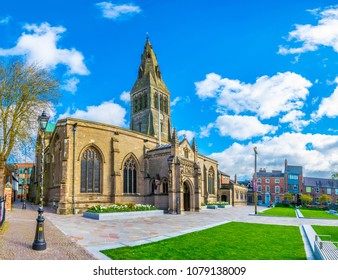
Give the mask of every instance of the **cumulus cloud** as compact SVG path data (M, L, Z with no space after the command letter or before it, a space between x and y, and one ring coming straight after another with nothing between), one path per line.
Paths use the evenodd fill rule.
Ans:
M332 173L338 169L338 136L334 135L311 134L293 133L285 133L281 135L272 137L264 137L260 142L245 144L234 143L228 148L222 152L218 153L213 153L209 156L219 162L219 169L231 175L237 174L241 177L247 177L252 178L254 171L254 156L253 147L257 147L258 152L257 161L257 168L265 167L269 170L280 170L284 171L284 160L287 159L290 165L303 165L305 176L322 177L330 177Z
M97 106L91 105L93 106L87 106L85 110L77 109L74 113L70 113L70 108L65 113L60 115L59 119L69 118L68 117L81 119L98 122L108 124L124 127L126 126L126 120L125 118L126 114L126 110L122 107L112 101L107 101Z
M290 72L284 73L278 73L273 77L265 76L259 77L254 84L244 83L238 80L233 80L226 78L222 78L219 74L211 73L206 75L206 79L195 83L196 89L196 93L201 99L210 98L216 98L218 106L227 111L232 111L237 114L245 112L255 112L260 119L268 119L276 116L284 112L288 112L292 110L302 108L309 92L308 88L312 86L312 83L298 74Z
M61 26L52 26L46 22L39 25L33 24L27 24L23 27L25 31L19 38L15 47L8 49L0 48L0 56L26 56L28 62L40 65L41 67L53 69L60 64L65 65L68 69L68 73L71 74L88 75L89 71L84 63L84 57L82 53L73 48L67 49L58 48L57 44L62 35L67 30Z
M271 133L275 133L278 127L261 123L256 117L250 116L236 116L225 115L219 116L216 120L215 126L219 131L220 135L225 136L229 136L234 139L240 140L244 140L252 138L252 137L261 136Z
M211 123L206 126L204 126L200 127L200 131L199 136L201 138L209 137L210 136L210 132L213 127L214 129L214 123Z
M125 103L129 103L130 101L130 94L129 90L127 93L127 91L123 91L120 96L120 100L124 102Z
M65 82L61 85L61 89L62 89L69 92L73 94L77 91L77 84L81 81L78 78L74 77L73 77L69 79L64 81Z
M311 51L316 51L319 46L323 46L332 47L336 53L338 50L338 6L334 6L325 9L321 11L318 9L309 11L313 14L316 14L320 19L316 25L304 24L306 25L296 24L295 29L289 33L288 40L289 41L301 42L303 44L299 47L279 46L279 54L285 55L288 54L299 54Z
M188 130L181 130L177 132L178 137L183 137L185 136L189 142L195 137L196 133L192 131Z
M337 86L334 91L329 97L325 98L322 99L317 111L312 114L311 117L316 121L320 119L324 116L326 116L330 118L334 118L338 116L338 86ZM336 83L338 83L338 78L336 78Z
M120 5L114 4L110 2L101 2L96 4L96 5L102 12L103 17L114 20L124 18L127 16L131 16L135 14L137 14L141 12L141 8L138 6L131 4L124 4Z
M302 119L305 115L302 111L298 110L292 110L281 118L279 120L280 123L289 123L290 128L298 132L300 131L305 127L312 121L308 120L302 120Z

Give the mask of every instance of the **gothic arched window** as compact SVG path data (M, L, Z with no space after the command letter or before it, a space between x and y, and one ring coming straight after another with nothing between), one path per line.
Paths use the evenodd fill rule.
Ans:
M214 183L214 179L215 177L213 168L211 167L208 172L208 193L210 194L214 194L215 192Z
M93 147L89 147L83 154L81 158L81 192L87 193L87 192L91 193L92 192L97 193L101 191L101 179L102 161L100 156L97 150Z
M123 192L126 193L136 193L137 180L137 176L136 163L133 157L131 157L125 162L124 167L124 185Z
M163 193L167 194L168 192L168 181L165 177L162 182L163 189Z

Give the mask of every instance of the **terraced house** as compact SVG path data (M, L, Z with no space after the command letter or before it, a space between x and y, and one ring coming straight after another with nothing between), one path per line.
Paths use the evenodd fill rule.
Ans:
M86 210L90 206L101 204L102 205L120 202L131 202L145 204L150 204L173 213L184 211L200 211L202 203L217 201L218 195L218 162L199 153L196 141L189 142L185 137L180 142L176 132L172 127L170 107L170 93L163 79L161 70L149 39L147 38L141 58L141 63L137 72L137 79L130 93L131 103L130 130L107 124L71 118L63 119L58 121L53 132L46 137L45 162L45 198L48 204L53 203L57 208L57 213L64 214Z
M300 191L303 194L310 194L313 199L312 205L313 204L317 204L319 206L320 202L319 198L324 194L328 195L331 199L331 203L334 204L338 205L338 180L328 179L322 178L304 177L303 180L303 186Z

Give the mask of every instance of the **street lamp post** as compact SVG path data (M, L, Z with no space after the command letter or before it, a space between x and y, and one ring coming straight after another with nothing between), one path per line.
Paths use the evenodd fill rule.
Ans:
M26 195L27 181L27 177L28 169L26 168L24 169L25 179L25 183L23 187L23 202L22 209L26 209Z
M257 215L257 156L258 152L257 151L257 147L254 147L255 160L254 163L254 178L253 182L254 198L254 203L255 211L255 215Z
M41 158L40 187L40 199L38 211L37 224L35 238L32 247L33 250L38 250L38 251L47 249L46 248L46 243L44 235L44 220L45 220L43 216L43 189L44 179L43 181L44 175L44 136L47 125L49 120L49 116L43 111L41 115L38 119L41 135Z

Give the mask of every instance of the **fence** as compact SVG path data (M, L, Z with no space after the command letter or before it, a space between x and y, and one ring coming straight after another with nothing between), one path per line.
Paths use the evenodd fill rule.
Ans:
M5 213L6 215L5 206L6 198L4 197L0 197L0 228L1 228L5 220Z

